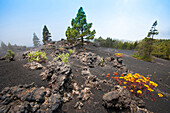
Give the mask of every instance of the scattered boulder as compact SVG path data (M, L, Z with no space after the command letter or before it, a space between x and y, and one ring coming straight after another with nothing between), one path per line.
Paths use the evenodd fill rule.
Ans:
M126 66L123 62L123 59L120 57L118 57L112 61L113 65L114 68L118 69L118 70L123 72L124 73L128 72L128 70Z
M81 73L81 75L86 76L90 76L91 74L88 67L83 67Z
M68 83L71 73L71 67L65 64L60 60L54 60L56 61L52 61L48 66L47 64L47 69L43 72L40 74L43 78L44 81L45 79L49 81L49 85L50 84L52 85L52 89L56 92L60 91L58 90L63 90L60 88L64 87L64 86L67 80Z
M99 82L100 84L100 79L99 79L95 76L93 75L88 76L86 78L85 85L88 86L95 88L100 89L100 85Z
M128 90L124 89L122 86L116 85L115 84L114 88L112 88L110 92L104 94L103 97L103 103L104 107L108 109L108 108L112 108L120 111L126 111L134 113L152 113L143 107L145 107L144 104L145 104L143 100L137 97L131 97L131 96Z
M70 93L64 93L63 99L64 103L69 102L72 98L72 94Z
M82 90L81 91L79 94L78 99L81 100L83 101L81 102L87 101L91 96L92 95L91 88L86 87Z
M83 103L79 101L75 104L74 108L77 109L75 108L81 109L83 107Z
M90 52L80 52L77 56L78 59L80 59L81 63L91 68L96 67L94 66L100 65L100 63L102 59L102 58L94 53Z
M78 83L73 83L73 87L77 92L79 89L79 88L77 84Z
M27 64L23 65L24 67L32 69L32 70L46 68L39 63L37 62L28 62Z
M130 108L131 101L130 94L127 90L123 90L125 89L121 87L122 86L116 85L113 90L103 95L103 105L107 108L117 108L121 110L124 109Z

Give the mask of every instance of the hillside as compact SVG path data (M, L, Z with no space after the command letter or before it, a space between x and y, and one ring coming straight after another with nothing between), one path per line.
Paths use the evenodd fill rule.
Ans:
M22 54L28 52L17 52L15 61L8 62L4 60L0 61L0 109L1 113L18 111L23 112L46 112L81 113L120 113L127 112L131 113L135 112L142 113L140 112L147 113L151 112L158 113L169 113L170 83L169 77L170 61L155 58L154 62L145 62L131 57L134 51L126 50L118 50L110 48L98 47L90 42L85 42L84 49L77 45L73 45L64 40L56 42L52 42L35 49L37 50L45 52L47 57L47 61L43 63L28 63L28 59L23 59ZM161 93L165 96L159 98L154 102L151 98L143 98L143 96L132 93L126 88L119 84L119 80L113 79L114 76L120 77L121 75L125 76L129 73L133 74L138 73L146 77L150 77L151 80L159 85L154 90L153 96L157 96L157 93ZM68 61L68 63L63 63L61 58L52 59L63 53L69 53L69 49L76 49L75 53L70 54ZM123 53L123 57L115 56L114 53Z

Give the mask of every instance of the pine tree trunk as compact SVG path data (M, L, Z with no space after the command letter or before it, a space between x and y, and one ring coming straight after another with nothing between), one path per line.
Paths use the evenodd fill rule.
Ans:
M81 37L81 44L83 48L84 42L83 37Z

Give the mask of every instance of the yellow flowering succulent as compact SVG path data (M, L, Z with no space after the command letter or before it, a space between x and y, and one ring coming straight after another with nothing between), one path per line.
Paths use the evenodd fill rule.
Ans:
M155 91L153 89L149 88L147 89L151 92Z
M120 79L124 79L124 77L119 77Z
M124 84L127 84L127 82L124 82Z
M138 89L137 94L142 94L142 92L143 91L139 90Z
M159 98L160 97L162 97L164 96L160 93L158 93Z
M126 86L123 86L123 88L126 88Z
M147 88L149 88L149 86L145 84L143 85Z
M150 85L156 87L159 85L155 83L156 82L150 81Z
M140 83L140 80L136 80L136 83Z
M114 55L118 57L122 57L123 55L123 53L115 53Z
M155 96L151 93L155 90L153 89L159 85L155 83L156 82L150 81L150 77L146 77L137 73L133 74L129 73L128 74L118 77L120 81L118 81L118 82L121 86L123 82L124 87L123 85L123 88L126 88L130 91L128 92L134 93L139 95L136 96L145 96L149 95L150 96ZM162 97L164 96L160 93L158 93L159 98L160 97ZM155 97L154 99L156 99Z

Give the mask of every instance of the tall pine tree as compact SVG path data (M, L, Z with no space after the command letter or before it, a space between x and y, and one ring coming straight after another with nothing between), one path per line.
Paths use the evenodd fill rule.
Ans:
M72 19L71 24L72 27L69 26L67 29L65 35L66 33L67 40L71 42L75 42L77 40L81 40L81 43L83 47L84 39L89 40L95 39L94 38L96 32L95 30L91 31L90 28L92 27L92 23L87 23L86 18L85 12L84 12L82 7L80 7L78 11L77 16L76 15L75 19Z
M40 41L36 34L34 32L33 34L33 41L34 47L36 47L40 46Z
M2 41L1 42L1 49L6 50L8 49L7 45Z
M43 42L45 45L47 41L48 42L51 41L50 36L51 38L51 34L46 26L47 25L44 25L43 32Z
M159 33L157 29L156 30L157 22L158 21L155 21L152 26L149 32L148 33L147 37L149 37L153 38L154 35L158 35Z
M151 55L153 54L151 54L154 48L153 45L154 41L153 37L154 35L158 35L159 33L157 29L156 30L157 22L158 21L155 21L152 26L149 32L148 33L147 37L146 37L140 42L138 46L138 50L137 54L138 54L140 58L146 61L152 61L153 59Z

